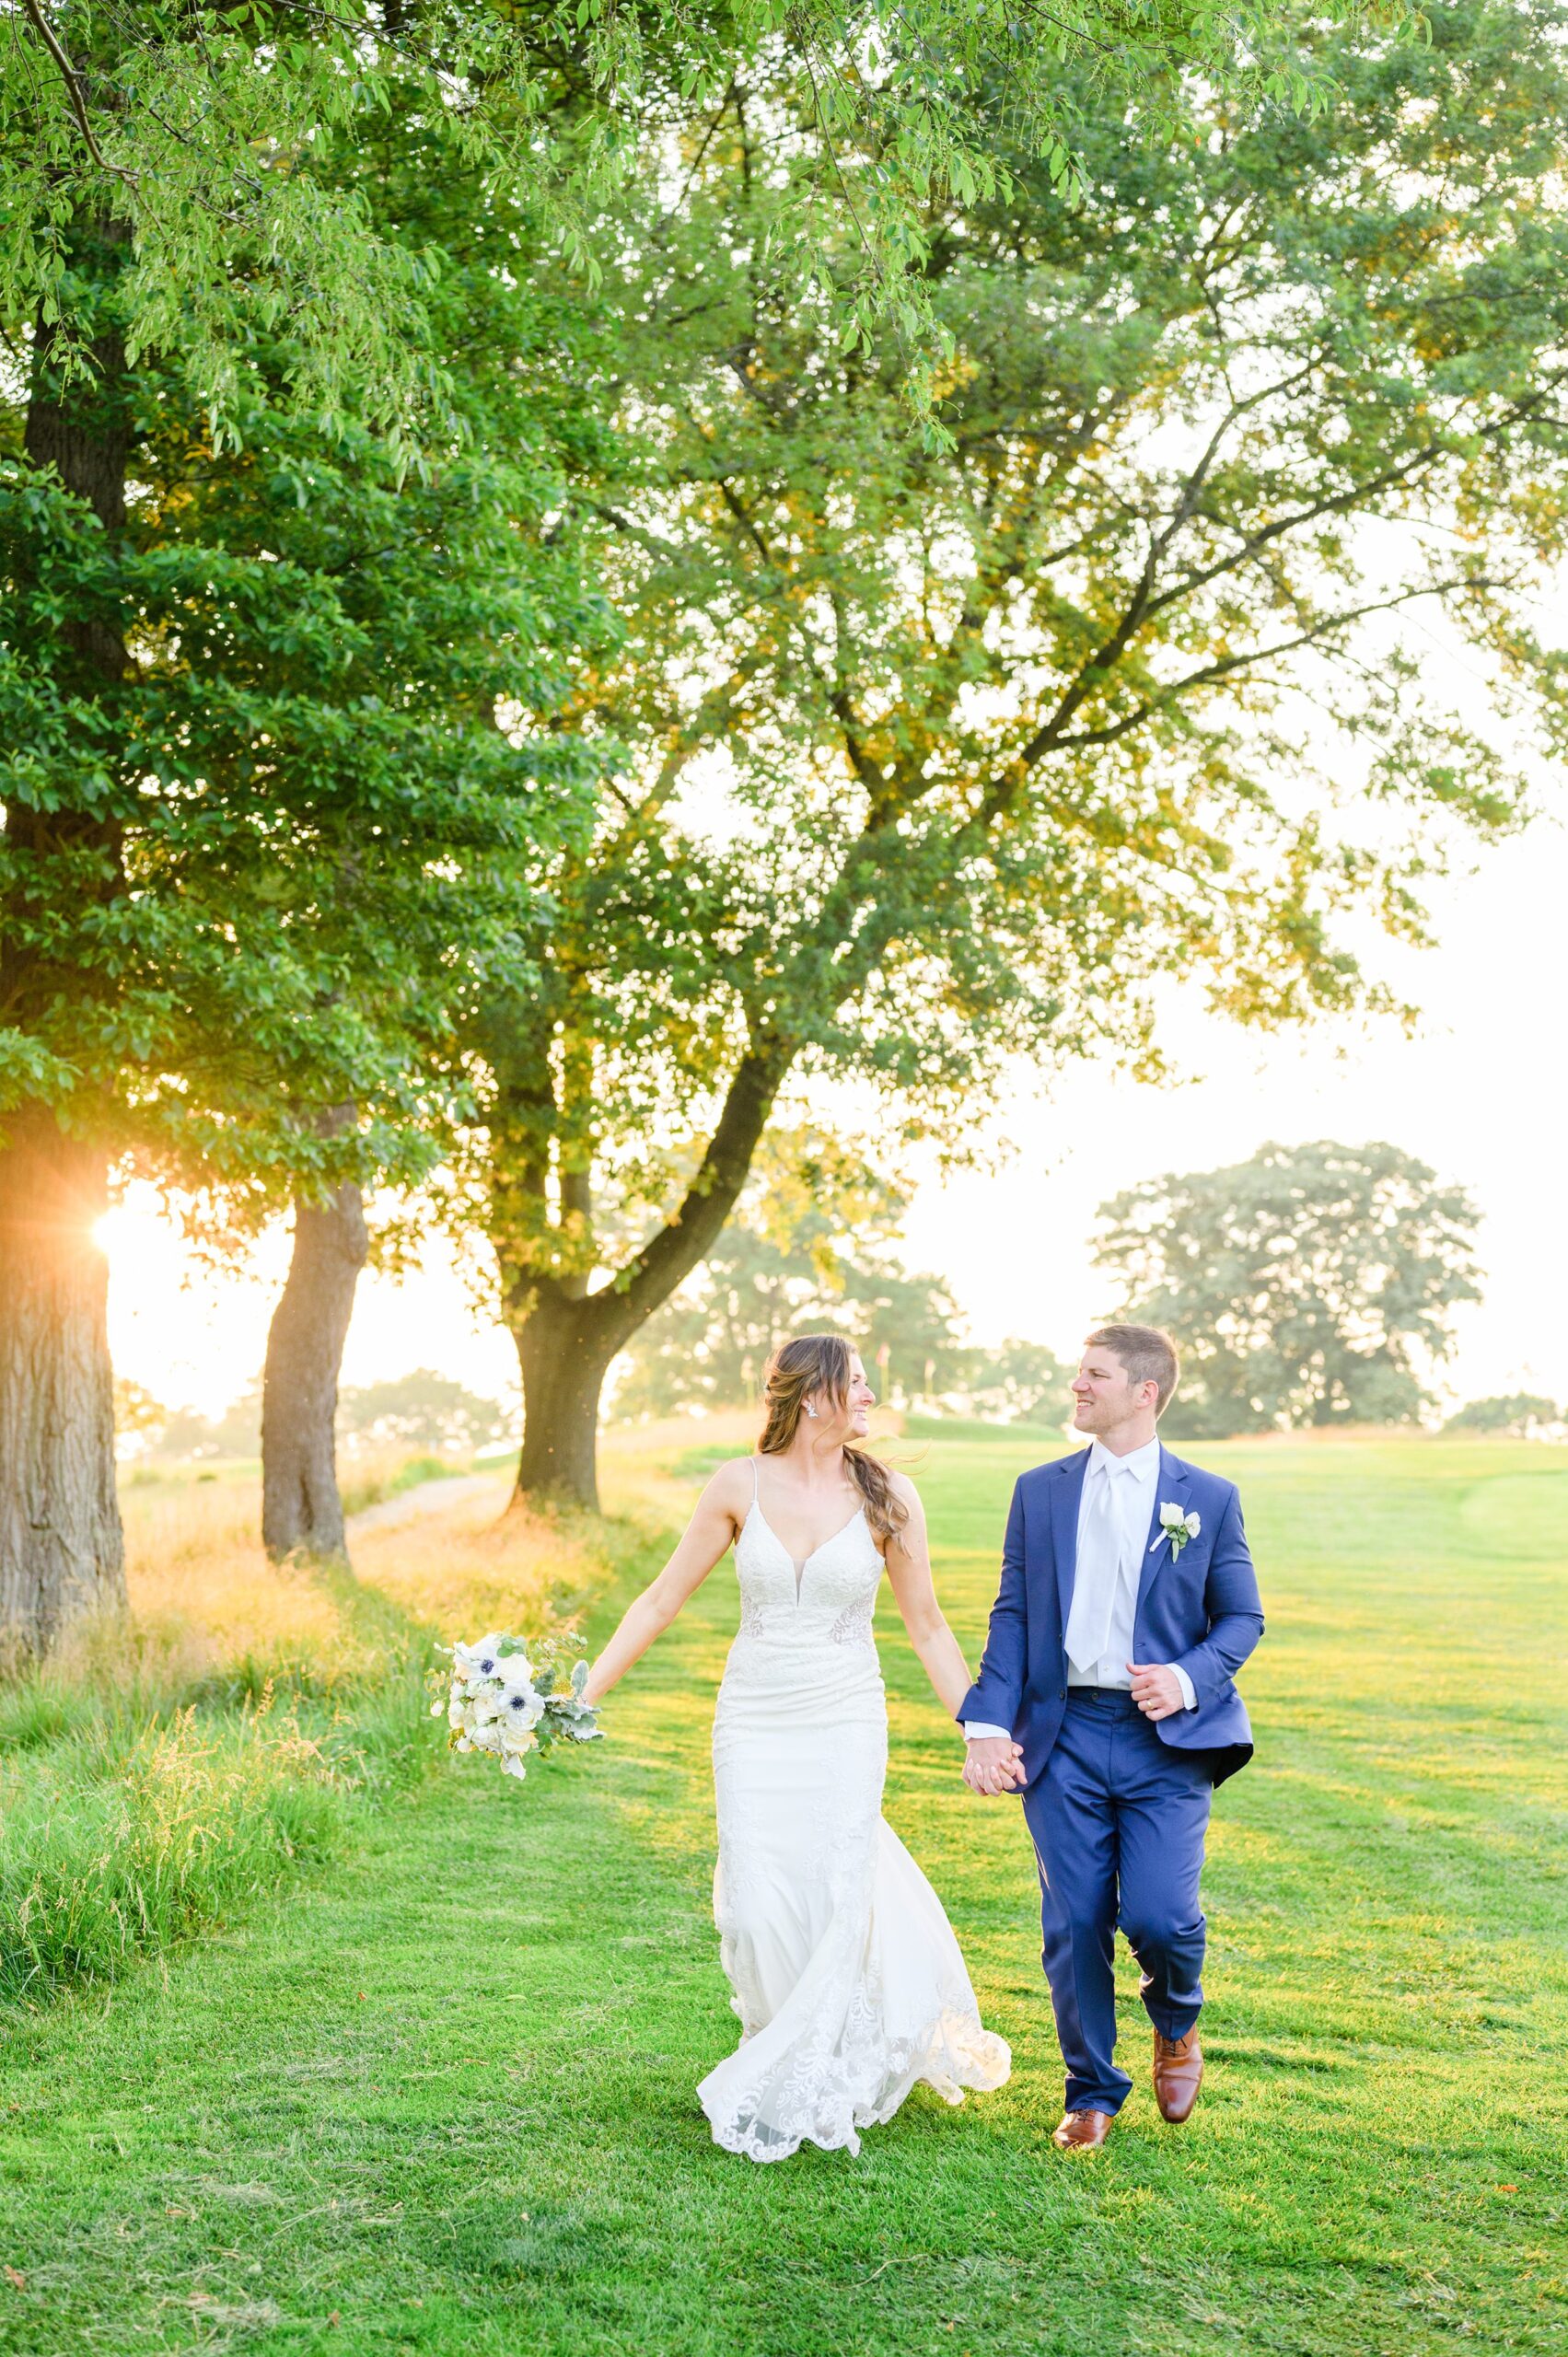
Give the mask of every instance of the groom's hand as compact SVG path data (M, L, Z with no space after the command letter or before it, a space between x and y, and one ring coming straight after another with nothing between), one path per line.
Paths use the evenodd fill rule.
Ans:
M1132 1694L1141 1712L1153 1722L1185 1710L1186 1704L1180 1685L1172 1668L1164 1665L1140 1666L1131 1662L1127 1666L1132 1675Z
M997 1796L1022 1787L1026 1780L1023 1770L1021 1747L1012 1738L977 1736L967 1740L963 1781L971 1791L984 1796Z

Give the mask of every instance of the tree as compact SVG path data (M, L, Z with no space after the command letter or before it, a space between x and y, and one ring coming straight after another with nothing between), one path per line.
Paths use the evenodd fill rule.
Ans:
M772 1132L762 1142L748 1188L708 1256L685 1286L638 1332L615 1386L614 1412L622 1417L666 1414L681 1406L752 1404L758 1397L763 1370L773 1349L794 1333L827 1328L857 1343L887 1396L900 1401L956 1385L964 1362L952 1304L938 1279L906 1274L892 1250L906 1200L898 1188L868 1168L859 1153L818 1130Z
M460 1382L424 1367L397 1377L344 1390L338 1403L339 1432L357 1443L392 1442L431 1449L470 1452L500 1436L510 1421L500 1404L470 1392Z
M1562 1410L1551 1399L1540 1395L1520 1394L1489 1396L1470 1402L1447 1420L1445 1429L1449 1432L1478 1432L1504 1434L1518 1437L1530 1437L1564 1421Z
M1557 742L1559 656L1539 643L1529 598L1562 549L1568 224L1551 193L1568 110L1558 11L1458 0L1431 13L1429 47L1331 59L1338 97L1313 121L1213 95L1201 136L1157 140L1103 119L1084 129L1085 202L1069 213L1023 157L996 198L934 206L928 221L928 296L953 346L937 409L946 441L911 439L897 369L845 342L773 226L802 91L738 79L683 152L684 204L649 237L627 220L590 399L618 401L617 466L584 471L576 497L598 523L625 641L578 700L580 724L629 749L589 853L562 862L540 988L492 1000L475 1042L490 1082L473 1161L527 1400L519 1487L593 1499L596 1402L609 1363L714 1245L768 1122L828 1074L883 1092L890 1121L962 1130L1011 1054L1041 1063L1109 1049L1149 1068L1152 986L1163 973L1205 977L1218 1010L1268 1025L1380 1003L1338 923L1358 902L1398 935L1422 937L1421 884L1458 840L1517 823L1523 789L1482 729L1440 706L1403 618L1426 610L1490 665L1501 698Z
M581 583L571 528L540 529L556 497L552 442L581 437L592 425L552 419L546 365L586 330L542 291L536 236L525 209L500 197L485 202L441 132L395 115L354 159L348 188L367 187L366 211L413 244L439 242L448 268L429 311L442 348L473 354L457 398L459 433L439 466L411 481L373 438L305 432L274 407L248 415L242 449L215 458L192 516L187 482L182 525L271 567L271 595L319 613L322 635L278 630L238 668L231 643L214 647L203 690L226 713L238 685L309 711L311 733L289 749L301 767L299 799L319 809L330 777L356 763L362 775L333 813L344 865L337 901L382 932L352 1011L380 1057L426 1073L414 1117L381 1144L379 1177L406 1181L428 1171L464 1091L457 1028L477 970L526 989L533 971L529 938L545 913L536 892L538 860L593 784L593 766L566 736L549 746L524 721L556 702L575 651L603 630L603 614ZM336 1382L359 1273L370 1250L359 1173L296 1195L291 1269L273 1321L262 1387L263 1538L270 1552L341 1553L345 1540L334 1462ZM300 1105L299 1122L327 1139L355 1132L377 1068L344 1103ZM285 753L273 762L292 797ZM367 735L367 714L382 717L378 744Z
M1479 1213L1462 1190L1440 1184L1429 1167L1387 1144L1353 1147L1324 1142L1291 1148L1268 1144L1246 1165L1154 1179L1103 1204L1096 1259L1120 1288L1117 1314L1167 1327L1182 1347L1182 1386L1164 1422L1173 1434L1214 1435L1287 1426L1411 1422L1425 1403L1420 1363L1443 1357L1452 1346L1448 1319L1455 1306L1481 1298L1471 1248Z
M330 432L288 406L292 341L255 352L239 448L215 447L178 357L107 370L92 399L65 387L42 340L0 483L0 714L4 714L0 1090L8 1137L0 1156L0 1620L37 1649L75 1612L122 1596L102 1260L90 1242L112 1157L215 1196L242 1226L296 1197L300 1273L280 1306L267 1411L266 1539L275 1552L342 1546L331 1450L336 1370L360 1258L358 1187L423 1174L466 1090L453 1024L478 975L526 985L537 857L573 820L591 775L573 737L530 726L561 675L561 652L591 633L569 531L551 540L529 526L552 478L528 451L529 296L497 271L455 277L444 302L454 337L507 315L508 389L476 369L464 399L494 448L449 447L441 466L410 477L371 425L343 417ZM74 312L98 316L105 350L120 351L120 255L99 240L79 245ZM402 188L416 183L420 145L404 140Z
M86 374L102 366L62 298L72 244L87 233L110 236L129 258L123 316L131 354L180 344L213 414L226 420L247 373L250 341L291 310L304 328L300 394L312 414L368 413L413 446L461 374L429 333L424 302L441 270L440 250L410 248L332 183L332 166L377 136L384 116L410 94L424 122L451 126L471 175L545 203L567 250L589 250L598 203L649 123L666 125L786 41L811 85L794 234L809 238L819 211L844 206L843 156L858 159L861 200L853 221L861 261L847 310L863 323L924 324L918 275L906 270L930 190L992 186L996 175L983 88L1005 83L1016 140L1068 182L1077 106L1087 92L1116 108L1131 96L1165 117L1179 105L1183 72L1313 104L1323 78L1311 31L1321 11L1239 0L1150 10L1114 0L1076 0L1042 21L987 0L796 0L785 14L774 0L662 1L630 8L557 0L471 6L461 0L343 0L331 10L191 0L174 14L151 0L18 0L0 36L0 311L59 329ZM1340 1L1328 15L1353 24L1365 10ZM1364 12L1397 25L1398 6Z
M997 1420L1057 1428L1066 1422L1072 1409L1069 1389L1074 1372L1044 1346L1010 1337L993 1351L973 1353L966 1388L974 1410Z

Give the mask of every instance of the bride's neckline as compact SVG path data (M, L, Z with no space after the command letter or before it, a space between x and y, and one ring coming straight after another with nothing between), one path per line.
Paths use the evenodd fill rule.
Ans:
M845 1522L810 1550L805 1558L797 1561L770 1521L761 1504L760 1475L754 1475L755 1486L751 1510L790 1563L794 1572L796 1600L800 1598L804 1573L823 1551L854 1527L865 1515L863 1502Z

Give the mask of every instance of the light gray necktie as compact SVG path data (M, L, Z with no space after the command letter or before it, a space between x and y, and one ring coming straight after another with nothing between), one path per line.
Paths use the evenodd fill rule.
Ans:
M1103 1658L1109 1645L1120 1570L1121 1540L1112 1473L1103 1463L1092 1475L1093 1485L1078 1548L1073 1596L1065 1638L1065 1651L1078 1673L1086 1675Z

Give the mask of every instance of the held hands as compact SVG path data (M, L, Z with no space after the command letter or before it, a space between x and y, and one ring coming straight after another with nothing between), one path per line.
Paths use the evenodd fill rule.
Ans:
M994 1797L1022 1789L1026 1782L1020 1745L1009 1737L976 1736L967 1740L963 1781L970 1791L983 1797ZM1188 1706L1183 1688L1173 1668L1167 1665L1139 1665L1129 1661L1132 1697L1142 1713L1153 1723L1184 1711Z
M1132 1695L1141 1712L1151 1721L1157 1721L1184 1710L1187 1705L1180 1685L1173 1670L1166 1665L1140 1666L1131 1662L1127 1666L1132 1675Z
M979 1736L967 1740L963 1781L970 1791L984 1797L997 1796L1021 1788L1027 1781L1023 1771L1021 1747L1012 1738Z

